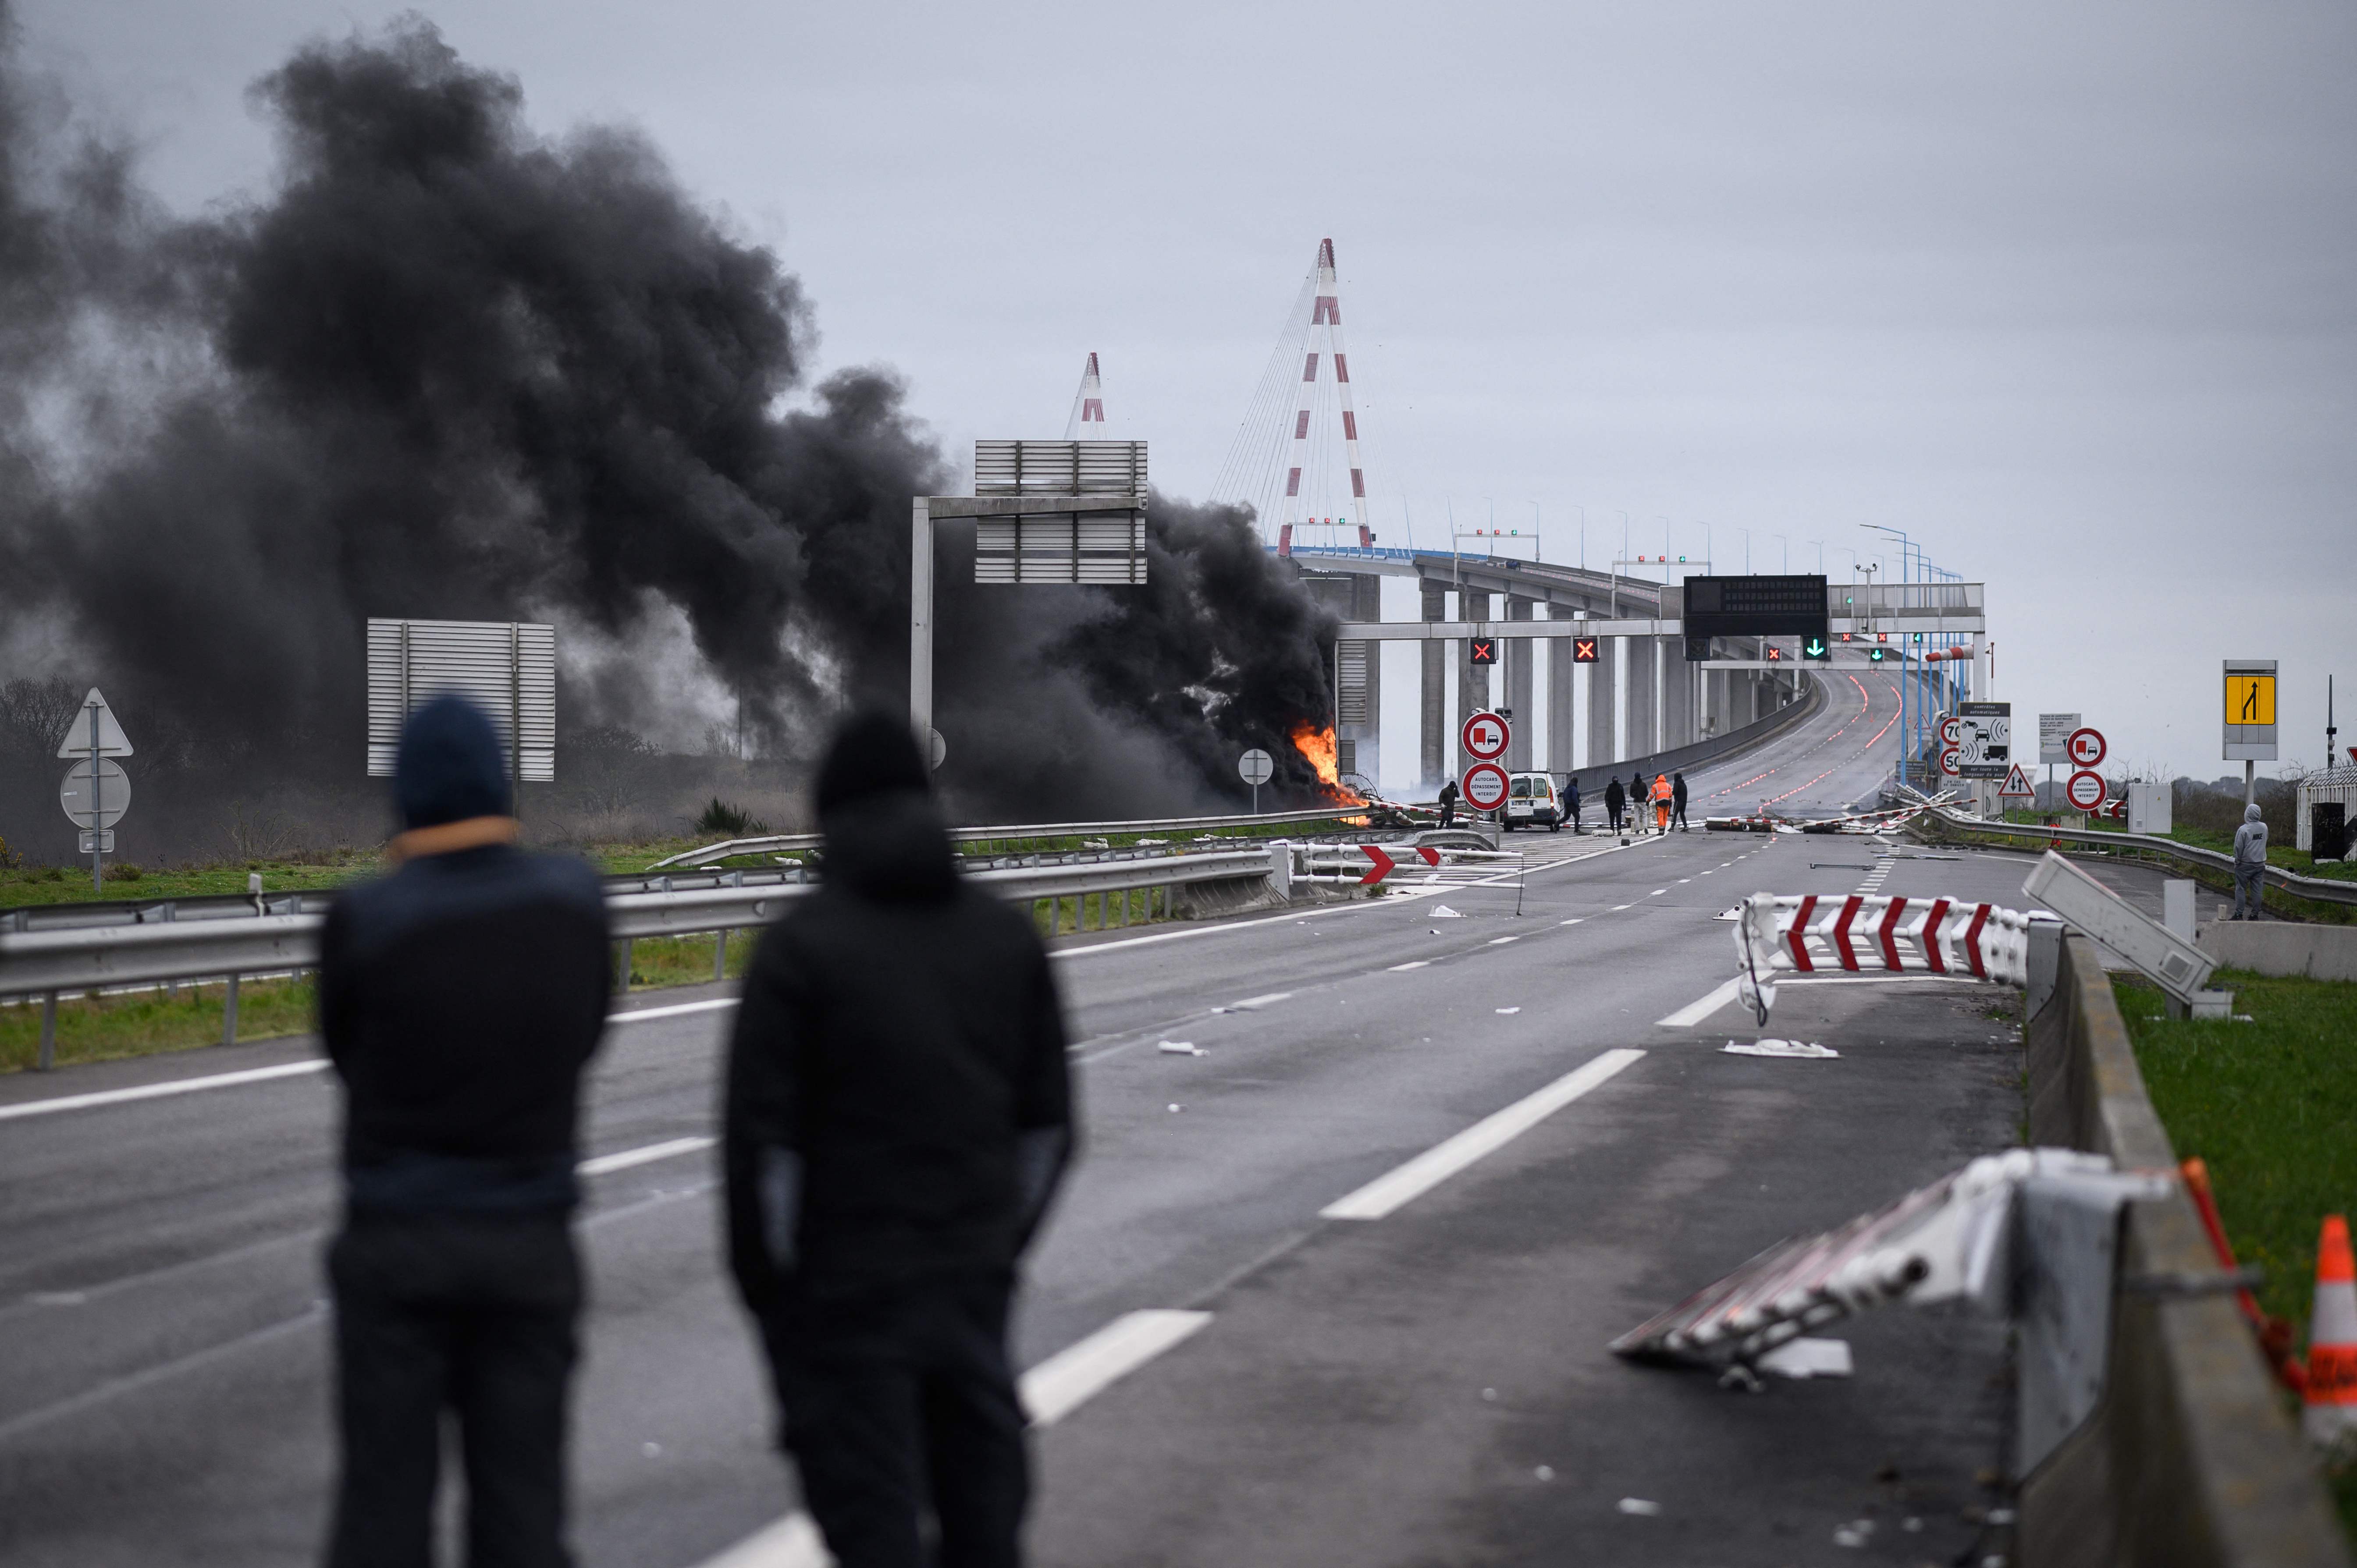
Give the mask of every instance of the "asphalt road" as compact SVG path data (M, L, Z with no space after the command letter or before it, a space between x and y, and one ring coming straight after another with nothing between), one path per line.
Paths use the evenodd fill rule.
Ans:
M2017 1136L2020 1069L2007 993L1955 983L1787 985L1772 1029L1835 1046L1839 1061L1760 1060L1717 1050L1750 1022L1730 1006L1682 1029L1658 1024L1732 972L1724 908L1750 890L1849 892L1880 868L1881 890L2019 902L2020 857L1921 858L1861 839L1695 833L1621 847L1590 835L1513 835L1540 863L1519 877L1061 944L1086 1123L1084 1157L1034 1259L1017 1337L1025 1364L1107 1341L1107 1326L1181 1324L1185 1334L1109 1384L1103 1356L1061 1363L1071 1411L1041 1432L1034 1552L1041 1563L1779 1563L1818 1559L1864 1520L1867 1560L1944 1561L1975 1543L2006 1408L1999 1326L1891 1311L1849 1325L1857 1374L1740 1394L1606 1356L1609 1338L1792 1230L1834 1224ZM0 1559L13 1564L294 1563L316 1555L332 1465L318 1255L333 1210L334 1090L300 1040L83 1069L0 1091ZM720 1277L708 1147L726 995L709 989L632 999L650 1015L613 1026L590 1092L591 1197L582 1220L594 1285L576 1424L576 1545L588 1566L701 1564L792 1509L750 1343ZM1744 773L1831 796L1875 770L1867 741L1886 718L1862 689ZM1584 1091L1372 1219L1320 1211L1585 1068ZM23 1114L38 1101L279 1066L286 1074L186 1093ZM791 1546L738 1557L788 1568Z

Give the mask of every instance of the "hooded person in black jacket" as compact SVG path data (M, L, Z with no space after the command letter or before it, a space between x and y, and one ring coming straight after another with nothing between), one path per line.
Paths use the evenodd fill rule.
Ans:
M580 1079L603 1029L609 985L603 886L585 863L519 851L501 744L489 719L464 699L445 695L426 703L405 724L396 757L395 798L404 830L393 841L394 874L339 894L323 926L318 978L320 1034L344 1089L345 1221L330 1250L342 1465L327 1559L331 1568L428 1568L444 1412L456 1413L468 1492L466 1529L471 1568L560 1568L570 1561L563 1541L565 1411L582 1291L572 1234Z
M903 718L871 712L850 718L834 739L816 780L824 883L764 934L750 965L728 1061L725 1128L728 1247L737 1283L759 1327L805 1500L840 1568L1012 1568L1029 1488L1023 1415L1009 1363L1006 1332L1017 1259L1039 1224L1071 1151L1073 1119L1061 1008L1044 948L1027 912L962 882L914 741ZM928 1513L939 1533L933 1552L923 1544Z

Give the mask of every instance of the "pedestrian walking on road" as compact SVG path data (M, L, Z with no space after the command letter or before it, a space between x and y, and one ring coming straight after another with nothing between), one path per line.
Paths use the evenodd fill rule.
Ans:
M1585 832L1581 819L1582 803L1577 777L1573 775L1567 777L1566 798L1570 826L1576 833Z
M2238 920L2264 918L2263 900L2264 876L2267 863L2268 830L2257 803L2246 805L2244 822L2236 830L2233 843L2233 875L2235 897L2232 918Z
M816 780L824 881L761 938L749 970L727 1062L724 1161L730 1264L765 1348L803 1498L838 1568L1013 1568L1029 1488L1025 1428L1006 1338L1018 1258L1039 1226L1073 1146L1066 1034L1055 979L1027 906L1007 904L962 878L906 718L878 712L851 718L834 738Z
M603 1030L609 991L608 930L600 880L585 862L518 850L504 749L489 718L461 697L429 701L403 727L393 790L404 830L392 842L393 875L339 893L324 922L317 975L320 1035L344 1090L342 1227L329 1248L341 1466L327 1559L330 1568L428 1568L446 1412L455 1415L467 1483L467 1561L474 1568L560 1568L571 1561L564 1542L566 1409L582 1292L572 1230L581 1077Z
M1685 816L1689 793L1681 771L1672 775L1672 797L1674 820L1677 830L1681 832L1691 832Z
M1673 796L1667 775L1661 774L1656 777L1651 793L1655 817L1655 830L1658 834L1665 834L1669 830Z
M1609 777L1604 800L1611 832L1616 836L1621 832L1624 811L1628 803L1620 783L1617 777Z
M1440 811L1439 827L1446 830L1452 825L1455 809L1459 797L1459 790L1454 779L1445 780L1438 793Z

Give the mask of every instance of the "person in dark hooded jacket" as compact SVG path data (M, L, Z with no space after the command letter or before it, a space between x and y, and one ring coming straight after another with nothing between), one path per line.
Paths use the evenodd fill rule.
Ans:
M1006 1328L1018 1258L1039 1225L1074 1144L1064 1023L1046 951L1028 912L960 879L912 734L901 717L871 712L850 718L834 739L816 780L824 882L764 934L752 961L729 1053L724 1123L728 1253L738 1287L758 1325L806 1503L839 1568L916 1568L931 1563L1013 1568L1028 1488L1025 1423L1008 1359ZM930 1553L922 1531L929 1513L939 1536Z
M428 1568L446 1412L455 1415L467 1476L467 1561L476 1568L560 1568L570 1561L563 1541L567 1397L582 1291L569 1219L578 1201L576 1165L581 1077L603 1031L609 988L608 930L600 880L586 862L519 851L502 745L489 718L463 698L432 699L407 720L396 752L395 798L404 830L393 840L393 875L339 893L323 925L318 975L319 1032L344 1090L344 1222L328 1252L342 1462L327 1560L331 1568Z
M1617 835L1620 832L1627 799L1617 775L1608 778L1608 784L1604 792L1604 801L1611 832Z

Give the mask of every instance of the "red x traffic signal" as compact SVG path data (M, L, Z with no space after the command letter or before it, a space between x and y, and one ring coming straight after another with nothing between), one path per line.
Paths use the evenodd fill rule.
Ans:
M1496 661L1496 640L1492 638L1477 638L1469 639L1469 662L1473 665L1494 665Z
M1575 638L1572 642L1574 662L1578 663L1594 663L1598 661L1598 639L1594 638Z

